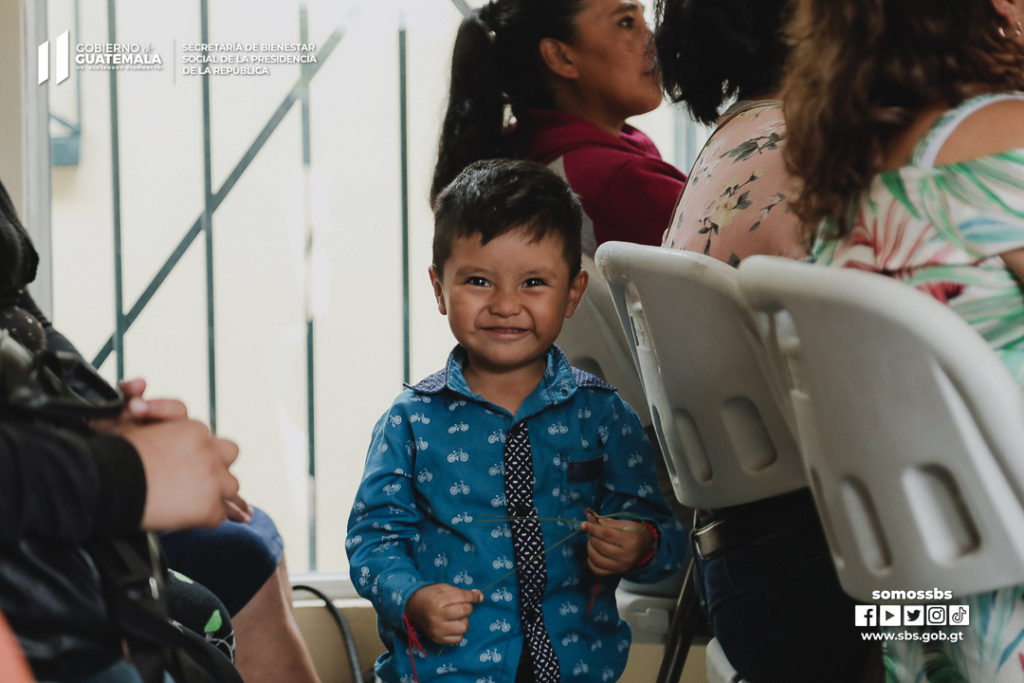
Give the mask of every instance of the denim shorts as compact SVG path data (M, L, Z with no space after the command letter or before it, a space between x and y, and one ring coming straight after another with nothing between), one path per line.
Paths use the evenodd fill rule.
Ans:
M227 521L211 529L199 528L160 534L159 538L170 568L205 586L221 600L232 616L236 615L266 582L277 568L283 554L283 541L273 521L264 511L255 507L252 520L249 524Z

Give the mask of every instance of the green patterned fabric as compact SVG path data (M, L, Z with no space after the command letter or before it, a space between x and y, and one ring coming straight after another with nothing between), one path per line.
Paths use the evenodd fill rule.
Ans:
M877 175L866 192L849 205L853 232L838 240L836 221L826 220L821 225L809 259L823 265L873 271L892 276L926 292L952 308L986 339L1024 391L1024 290L998 255L1024 246L1024 148L941 166L914 165L922 149L948 133L960 111L999 98L1024 99L1024 93L986 95L969 100L943 116L915 149L911 165ZM997 591L953 600L971 607L969 627L931 628L931 632L963 633L963 641L954 645L949 640L887 640L884 659L889 681L956 683L963 681L1024 681L1024 587L1009 587Z

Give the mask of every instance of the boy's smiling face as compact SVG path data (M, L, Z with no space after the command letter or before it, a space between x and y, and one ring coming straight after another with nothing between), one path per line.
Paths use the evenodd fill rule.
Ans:
M430 274L440 312L448 317L450 327L457 340L466 350L473 373L504 374L520 370L543 369L545 353L558 336L564 320L575 312L586 288L587 274L583 270L570 280L569 267L564 257L562 239L556 235L548 235L537 241L530 241L530 237L523 229L514 229L482 245L480 235L455 239L440 275L432 267Z

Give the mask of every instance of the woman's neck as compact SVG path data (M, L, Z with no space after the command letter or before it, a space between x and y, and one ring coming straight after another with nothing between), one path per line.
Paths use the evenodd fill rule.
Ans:
M586 100L578 90L559 82L552 82L550 85L555 107L558 110L589 122L612 135L619 136L626 122L626 118L607 111L601 107L596 107L593 103Z
M603 117L594 113L583 107L559 106L559 110L586 121L616 137L620 136L625 124L625 119L619 119L615 117Z

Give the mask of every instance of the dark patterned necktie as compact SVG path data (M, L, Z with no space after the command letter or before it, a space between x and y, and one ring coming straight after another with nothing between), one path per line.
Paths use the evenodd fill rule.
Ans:
M559 663L545 627L541 606L547 578L543 536L534 503L534 481L532 454L526 425L521 421L511 429L504 447L505 487L507 506L510 516L519 595L519 612L535 683L559 683Z

